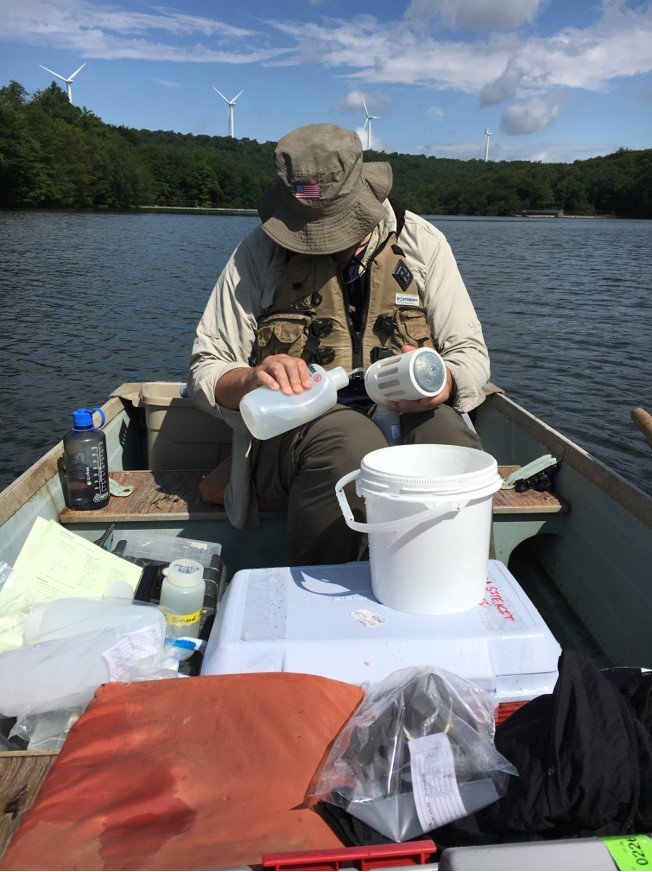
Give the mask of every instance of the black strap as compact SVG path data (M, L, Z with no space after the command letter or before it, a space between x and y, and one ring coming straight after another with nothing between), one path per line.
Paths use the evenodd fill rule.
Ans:
M397 225L396 235L398 239L405 223L406 206L405 207L392 198L388 198L396 219Z

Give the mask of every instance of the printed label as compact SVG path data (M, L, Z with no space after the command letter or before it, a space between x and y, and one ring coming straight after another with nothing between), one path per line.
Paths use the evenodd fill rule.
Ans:
M199 621L201 617L202 611L201 609L193 613L185 614L181 615L166 611L165 616L168 623L172 626L185 626L193 624Z
M163 636L159 625L151 625L126 635L110 648L103 652L103 656L109 667L110 681L126 681L133 677L134 664L143 659L162 652Z
M419 307L420 303L418 295L413 295L401 293L397 293L395 297L396 305L403 306L412 306Z
M379 615L367 609L359 609L350 613L352 617L366 628L376 627L388 623L386 619Z
M645 835L624 836L604 838L603 841L610 853L618 869L622 872L630 872L630 870L643 870L652 868L652 839Z
M419 820L425 833L466 815L466 810L460 796L455 774L453 755L449 739L446 733L439 733L409 741L411 775L415 803Z

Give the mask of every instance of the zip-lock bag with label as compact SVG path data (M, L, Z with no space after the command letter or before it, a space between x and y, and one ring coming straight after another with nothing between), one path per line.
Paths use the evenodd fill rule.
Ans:
M490 695L466 680L445 671L429 667L425 669L408 668L393 673L381 682L369 687L362 702L338 735L321 769L315 787L305 799L311 803L321 800L340 807L393 841L407 841L484 808L505 794L509 776L518 775L515 769L494 747L494 702Z

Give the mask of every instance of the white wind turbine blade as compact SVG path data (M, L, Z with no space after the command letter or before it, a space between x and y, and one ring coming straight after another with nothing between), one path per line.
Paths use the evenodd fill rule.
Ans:
M67 82L71 82L78 73L86 66L86 62L85 62L74 72L68 77Z
M67 83L67 79L61 75L39 64L40 67L49 73L53 75L61 80Z
M364 97L364 95L361 95L363 105L365 112L366 117L367 115L367 119L369 118L369 114L368 110Z
M215 86L212 86L213 88L219 95L224 101L229 106L230 102Z
M243 89L230 101L231 105L234 105L243 92L244 89Z

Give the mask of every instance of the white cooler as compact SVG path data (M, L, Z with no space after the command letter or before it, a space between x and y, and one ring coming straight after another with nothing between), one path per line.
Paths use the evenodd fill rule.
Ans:
M373 596L368 562L324 566L242 570L231 581L217 615L204 658L203 674L218 674L275 671L316 674L355 684L379 680L396 670L407 667L436 666L466 678L494 695L505 716L510 710L509 703L521 703L554 689L560 647L525 593L502 562L490 561L484 601L471 610L453 615L429 616L402 613L380 604Z

